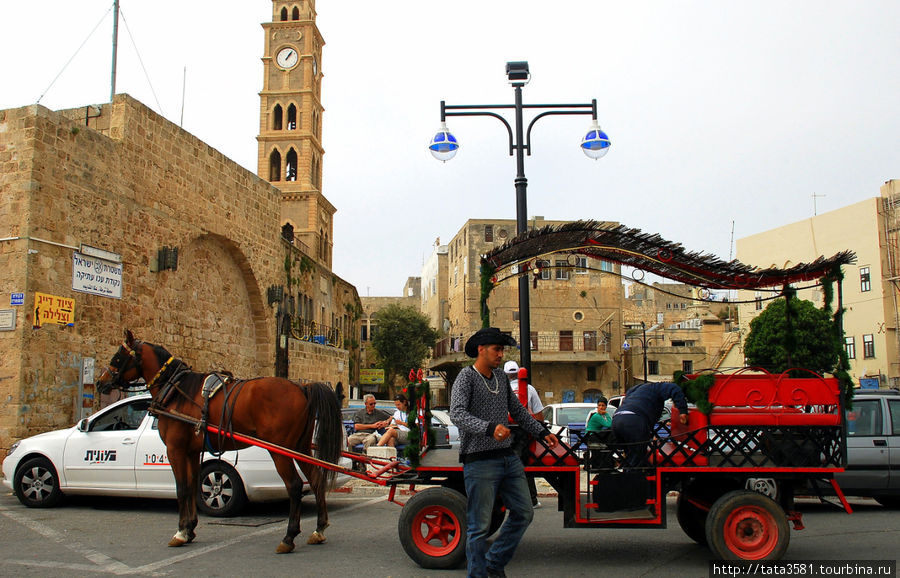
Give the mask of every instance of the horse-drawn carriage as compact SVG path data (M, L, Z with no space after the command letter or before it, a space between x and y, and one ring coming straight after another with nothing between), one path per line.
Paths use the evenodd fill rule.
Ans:
M833 478L846 461L844 410L846 387L833 378L742 371L691 376L696 381L705 381L703 408L691 411L684 427L673 414L671 430L634 448L608 440L578 439L551 448L534 439L521 454L528 473L546 479L558 494L558 506L566 528L663 528L667 524L666 496L678 490L677 521L688 536L724 559L777 559L783 555L789 543L789 523L802 530L801 516L794 508L794 494L815 480L830 483L849 513L850 509ZM402 505L398 526L401 544L412 559L425 568L452 568L465 560L466 502L462 469L456 450L428 449L427 407L418 406L410 416L419 422L419 452L413 468L397 460L345 453L351 459L368 464L364 472L345 470L335 465L341 420L335 397L320 384L304 388L275 378L224 383L218 396L204 395L210 379L200 373L178 378L178 362L160 347L137 341L129 334L97 386L112 387L143 376L158 402L155 409L179 489L180 528L169 545L181 545L194 539L197 456L210 436L268 448L291 495L291 517L278 552L290 552L299 529L300 482L292 462L298 461L316 494L320 517L309 543L322 543L328 522L324 498L329 472L339 471L390 488L389 500ZM505 268L512 277L533 272L533 261L550 253L569 253L646 269L656 274L709 289L762 288L827 278L839 281L840 265L853 261L850 252L785 269L758 269L681 250L679 246L628 228L579 223L524 234L484 257L482 266L496 283ZM645 451L642 469L623 468L622 454ZM496 504L493 527L498 529L504 518L502 504ZM398 487L414 490L405 504L398 499ZM316 429L316 456L310 450ZM527 388L518 387L522 403Z

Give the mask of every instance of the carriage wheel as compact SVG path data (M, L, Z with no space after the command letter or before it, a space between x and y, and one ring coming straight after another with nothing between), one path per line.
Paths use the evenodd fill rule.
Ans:
M55 507L62 499L63 495L59 486L59 478L55 469L51 462L44 458L32 458L23 463L18 469L15 475L14 486L15 493L20 502L27 507L35 508Z
M690 500L695 497L681 491L678 497L676 507L676 515L678 523L686 535L698 544L707 545L706 532L706 522L708 511L698 506Z
M215 517L234 517L246 506L247 499L243 484L239 475L234 468L224 462L212 462L204 465L200 473L198 492L197 508L204 514Z
M466 498L459 492L446 488L430 488L415 495L407 502L401 511L398 526L400 542L409 557L420 566L427 569L450 569L459 567L465 558L466 534Z
M707 541L714 555L726 560L778 560L783 556L789 544L790 532L786 515L782 508L771 499L753 491L737 490L725 494L715 502L710 510L706 524L706 533Z

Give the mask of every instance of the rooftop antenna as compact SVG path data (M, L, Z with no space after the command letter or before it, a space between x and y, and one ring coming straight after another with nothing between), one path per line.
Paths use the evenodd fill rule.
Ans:
M116 88L117 60L117 42L118 32L119 10L119 0L114 0L113 9L114 13L113 20L112 60L111 71L111 81L110 102L112 102L114 97Z
M729 262L733 260L734 235L735 222L733 219L732 221L731 236L729 250Z
M817 206L816 199L820 197L825 197L828 195L822 194L816 194L814 193L810 196L813 198L814 210L814 216L818 215L817 214Z

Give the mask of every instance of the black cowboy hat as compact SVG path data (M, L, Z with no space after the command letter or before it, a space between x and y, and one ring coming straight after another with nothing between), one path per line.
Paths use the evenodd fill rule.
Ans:
M501 333L499 329L495 327L484 328L479 330L468 339L465 345L465 352L467 356L474 358L478 356L478 345L500 345L513 347L517 344L514 338L508 335Z

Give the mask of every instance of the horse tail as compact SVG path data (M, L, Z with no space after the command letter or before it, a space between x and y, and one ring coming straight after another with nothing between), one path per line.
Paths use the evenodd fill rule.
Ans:
M308 427L315 427L316 434L317 458L337 465L341 455L344 432L339 402L337 397L330 387L320 382L314 382L308 386L307 393L309 405L308 418ZM324 487L330 487L333 483L336 472L322 468Z

